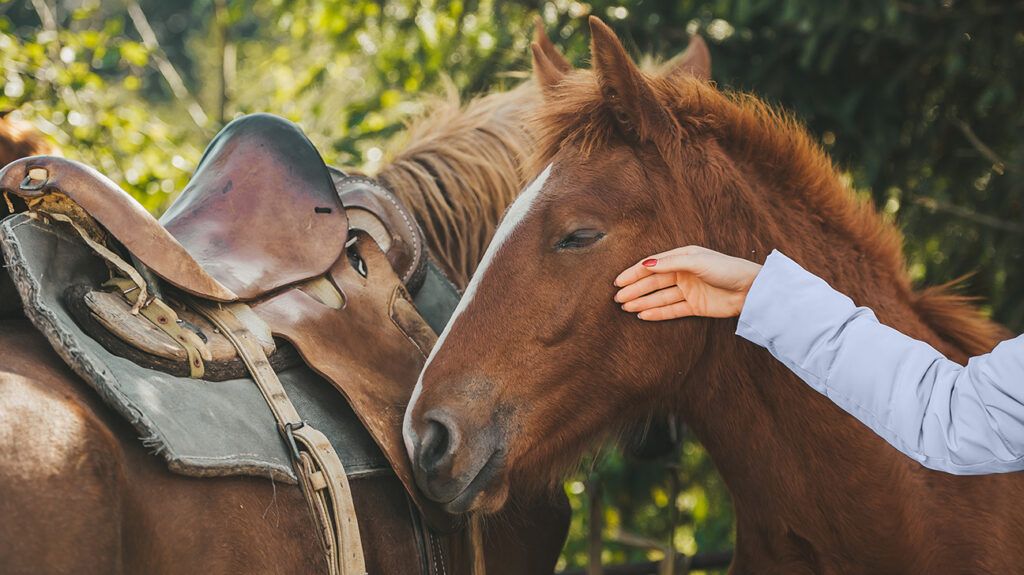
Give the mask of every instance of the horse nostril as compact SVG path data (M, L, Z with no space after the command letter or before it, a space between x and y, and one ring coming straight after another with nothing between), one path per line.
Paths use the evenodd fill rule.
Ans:
M430 418L427 422L427 426L421 441L419 460L419 465L426 473L433 473L450 464L454 450L453 434L448 425L434 418Z

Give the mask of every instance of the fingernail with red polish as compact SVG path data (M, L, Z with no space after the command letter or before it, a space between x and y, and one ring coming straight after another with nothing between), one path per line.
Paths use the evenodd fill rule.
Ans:
M646 267L652 267L656 265L657 263L657 259L651 258L649 259L643 260L642 265Z

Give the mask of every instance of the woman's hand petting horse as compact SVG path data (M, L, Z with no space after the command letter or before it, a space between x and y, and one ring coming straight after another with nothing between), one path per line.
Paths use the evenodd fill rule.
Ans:
M692 316L723 318L735 317L740 314L751 286L762 266L747 260L726 255L698 246L686 246L650 256L622 272L613 283L620 289L614 297L624 311L636 313L641 320L657 321Z
M989 353L973 357L964 366L949 360L933 347L880 323L870 309L856 306L853 301L776 250L769 256L763 266L693 245L658 254L627 268L614 282L620 289L614 298L626 312L637 312L642 320L661 320L692 316L723 318L740 316L736 334L764 348L793 371L810 386L824 394L903 453L930 468L960 475L1024 471L1024 388L1024 334L999 344Z

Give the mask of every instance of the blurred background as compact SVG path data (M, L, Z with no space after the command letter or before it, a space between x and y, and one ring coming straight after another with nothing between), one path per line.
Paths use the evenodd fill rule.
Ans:
M1024 4L1018 0L834 1L784 0L529 2L482 0L9 0L0 2L0 108L35 125L63 149L64 154L96 166L158 213L183 186L208 140L227 120L257 110L283 115L301 124L330 164L371 170L387 161L388 144L431 97L455 91L465 98L514 86L528 76L532 17L539 14L556 42L578 66L588 61L586 16L596 14L612 25L635 55L674 56L696 32L709 40L715 81L722 87L751 91L796 113L847 173L853 185L904 231L911 274L920 285L934 285L972 273L962 292L979 297L985 311L1018 333L1024 329ZM593 457L566 485L575 513L562 567L585 566L589 547L608 563L660 559L667 544L687 554L728 549L734 544L730 499L703 450L679 429L682 440L669 456L652 461L632 461L613 449Z

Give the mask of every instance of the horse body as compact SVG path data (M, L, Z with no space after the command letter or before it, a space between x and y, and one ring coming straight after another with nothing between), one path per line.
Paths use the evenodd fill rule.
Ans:
M0 562L8 573L75 573L316 572L326 567L302 493L296 487L248 477L198 479L170 474L162 461L147 452L124 419L110 411L62 362L28 320L7 320L0 323L0 406L3 421L14 423L2 437L0 468L3 516L15 519L0 526ZM380 562L387 554L370 553L371 559Z
M707 448L734 497L737 516L737 571L762 571L765 565L780 565L780 573L802 563L812 572L1011 572L1024 553L1024 521L1019 519L1024 491L1024 478L1014 475L955 477L923 468L901 454L771 358L768 352L735 336L733 322L707 326L704 358L697 362L686 382L673 389L676 408ZM725 191L704 240L734 253L763 258L772 246L797 259L855 301L876 311L881 321L914 338L926 341L957 362L990 350L1003 330L981 319L954 297L934 293L916 294L910 289L900 257L900 237L868 207L851 201L834 177L820 182L823 173L833 175L832 166L815 161L800 165L809 155L801 138L779 141L793 133L788 125L743 123L742 134L728 132L717 142L726 158L716 159L745 176L739 189ZM688 338L680 335L657 344L664 349L683 348ZM730 107L737 117L725 125L739 126L746 110ZM679 231L670 238L681 245L693 239ZM764 166L779 166L775 174ZM833 197L844 201L828 206Z
M540 488L563 475L588 447L655 413L678 413L709 451L735 501L737 536L733 573L999 573L1016 571L1024 556L1024 474L965 477L931 471L910 460L790 373L764 350L735 336L736 322L696 318L647 324L614 307L615 274L648 254L674 246L696 244L761 262L775 247L876 312L883 323L930 343L958 362L989 350L1005 331L981 317L960 298L936 290L914 293L905 271L898 232L845 188L832 164L800 126L750 97L725 95L692 75L640 73L607 27L592 18L594 72L558 73L535 48L535 65L546 99L535 120L539 144L532 172L541 174L509 211L459 307L425 367L406 415L405 438L422 490L453 510L500 510L510 486Z

